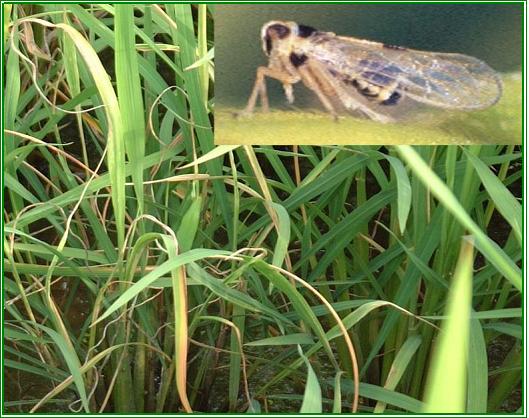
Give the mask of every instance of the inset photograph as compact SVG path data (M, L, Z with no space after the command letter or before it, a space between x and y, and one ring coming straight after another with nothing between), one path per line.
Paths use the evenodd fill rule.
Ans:
M220 144L264 144L273 145L316 144L521 144L521 96L522 6L517 4L369 5L350 4L306 5L287 5L219 5L216 9L216 130L215 143Z

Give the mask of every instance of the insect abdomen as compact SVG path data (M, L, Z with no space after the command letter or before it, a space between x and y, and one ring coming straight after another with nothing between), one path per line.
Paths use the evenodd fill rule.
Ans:
M360 94L369 99L378 101L382 105L394 105L398 103L402 96L402 95L393 88L384 88L384 87L369 83L364 80L353 79L347 82L355 87Z
M389 98L386 99L381 102L380 103L380 104L385 105L395 105L398 103L402 96L399 92L395 91L393 91Z

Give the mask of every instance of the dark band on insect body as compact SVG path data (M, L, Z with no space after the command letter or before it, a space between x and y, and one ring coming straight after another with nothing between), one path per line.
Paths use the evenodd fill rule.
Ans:
M351 80L344 80L346 83L351 85L356 88L357 91L365 97L370 100L378 100L380 105L396 105L402 97L400 93L396 91L391 92L386 89L382 87L368 82L362 79L353 79Z
M294 67L298 68L299 67L305 63L307 59L307 56L304 54L297 54L293 52L292 52L289 57L290 61Z
M398 103L402 96L399 92L395 91L394 91L389 98L385 100L380 103L382 105L395 105Z
M306 38L310 37L313 33L317 32L317 29L313 28L313 27L300 24L299 26L298 24L298 36L302 38Z
M372 99L378 96L380 92L380 87L374 85L366 82L365 80L351 79L353 80L347 80L347 82L357 89L358 92L367 97Z
M366 87L364 88L359 90L360 93L365 96L369 98L375 98L379 96L379 89L375 87Z

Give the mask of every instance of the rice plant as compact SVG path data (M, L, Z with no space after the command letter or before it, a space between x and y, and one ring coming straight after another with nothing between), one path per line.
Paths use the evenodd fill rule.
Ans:
M30 4L4 6L4 88L3 195L4 305L3 328L4 412L375 412L512 412L520 409L522 326L522 296L521 149L515 145L409 147L355 146L213 146L214 81L213 46L214 6L201 4L121 5L95 4Z

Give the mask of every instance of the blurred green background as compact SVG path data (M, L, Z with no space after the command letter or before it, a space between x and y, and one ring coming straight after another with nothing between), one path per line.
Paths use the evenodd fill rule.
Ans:
M217 105L240 107L244 106L252 88L257 66L267 64L267 59L261 49L260 27L269 20L291 20L338 34L430 51L463 53L482 59L499 72L521 71L523 4L441 4L272 4L254 5L216 4L215 21L215 68L216 78L215 95ZM272 108L287 108L280 83L269 80L267 84ZM312 94L301 86L295 86L296 106L306 106L313 101Z

